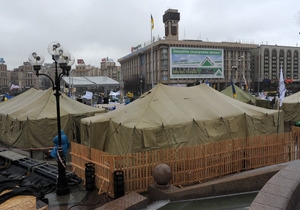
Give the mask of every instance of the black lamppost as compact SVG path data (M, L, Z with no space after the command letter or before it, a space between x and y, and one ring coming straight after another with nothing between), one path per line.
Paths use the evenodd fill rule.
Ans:
M61 94L60 91L60 81L64 75L68 76L72 66L75 60L73 58L70 53L64 50L58 42L52 42L48 48L48 52L52 55L52 59L55 64L55 77L54 81L49 75L42 73L38 73L44 61L44 57L40 55L36 52L33 52L29 57L29 61L33 67L36 72L37 76L41 75L45 76L49 78L52 84L53 89L55 92L54 94L56 98L57 124L58 142L57 164L58 162L58 173L56 191L57 195L64 195L69 193L69 189L68 182L66 175L66 161L62 149L61 130L60 111L60 107L59 98ZM61 70L59 73L58 66Z
M140 95L142 95L143 91L142 93L143 87L143 79L141 75L140 80Z

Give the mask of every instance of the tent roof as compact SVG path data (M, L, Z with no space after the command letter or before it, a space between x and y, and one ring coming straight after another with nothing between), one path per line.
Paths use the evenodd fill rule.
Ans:
M106 121L110 119L125 126L140 128L151 128L162 125L181 124L185 122L189 122L193 119L199 121L205 121L215 119L238 116L242 114L253 115L260 115L271 114L277 111L254 106L235 100L204 84L191 87L175 87L159 84L155 88L145 93L140 97L123 108L101 115L82 119L83 123Z
M283 100L283 104L292 103L300 103L300 91L297 92L284 98Z
M283 131L283 116L278 118L284 112L254 106L231 98L210 87L205 84L191 87L176 87L158 84L151 90L145 93L137 99L122 108L100 115L81 119L81 127L82 143L91 147L113 154L125 154L156 149L193 146L199 144L243 137Z
M236 92L236 96L235 100L236 99L243 102L248 103L251 101L254 104L257 99L257 98L253 96L247 92L238 87L239 86L234 85L234 87ZM220 92L232 98L234 98L233 96L232 87L231 85L229 86Z
M283 98L282 107L279 109L283 110L284 114L284 119L285 121L290 123L294 121L295 122L296 122L300 121L300 91L298 92ZM277 103L279 102L278 100Z
M74 87L82 87L101 86L119 86L119 82L108 77L104 76L98 76L94 77L63 77L64 82L67 84L71 83Z
M45 90L38 90L31 88L23 93L9 100L0 103L0 115L8 115L12 118L16 118L19 120L33 119L35 120L45 118L56 118L56 100L52 88ZM70 98L64 94L61 94L60 99L60 112L61 116L69 114L78 115L86 113L93 113L104 112L104 109L96 108L83 104Z

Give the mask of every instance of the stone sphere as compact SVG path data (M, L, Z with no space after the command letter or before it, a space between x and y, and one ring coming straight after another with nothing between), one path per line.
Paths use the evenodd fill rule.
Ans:
M158 185L168 185L170 181L172 178L172 172L170 167L166 164L159 164L154 168L153 173L153 177L155 181Z

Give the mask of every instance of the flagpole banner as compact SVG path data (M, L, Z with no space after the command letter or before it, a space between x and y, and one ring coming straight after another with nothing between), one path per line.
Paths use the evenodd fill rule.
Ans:
M172 47L170 49L170 63L171 67L170 78L174 79L179 78L224 78L224 70L223 53L223 49L196 48Z
M12 84L10 90L17 89L21 88L17 85Z
M155 29L154 28L154 20L152 16L152 13L151 16L151 30Z
M236 92L233 81L231 79L231 84L232 88L233 98L236 98Z
M279 100L279 107L281 107L284 99L286 90L284 81L283 76L282 68L281 67L280 73L279 88L279 95L280 93Z

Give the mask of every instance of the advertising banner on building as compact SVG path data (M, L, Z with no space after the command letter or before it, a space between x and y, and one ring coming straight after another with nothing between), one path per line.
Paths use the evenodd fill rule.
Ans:
M224 78L223 49L196 48L172 47L170 49L170 79L191 78Z

